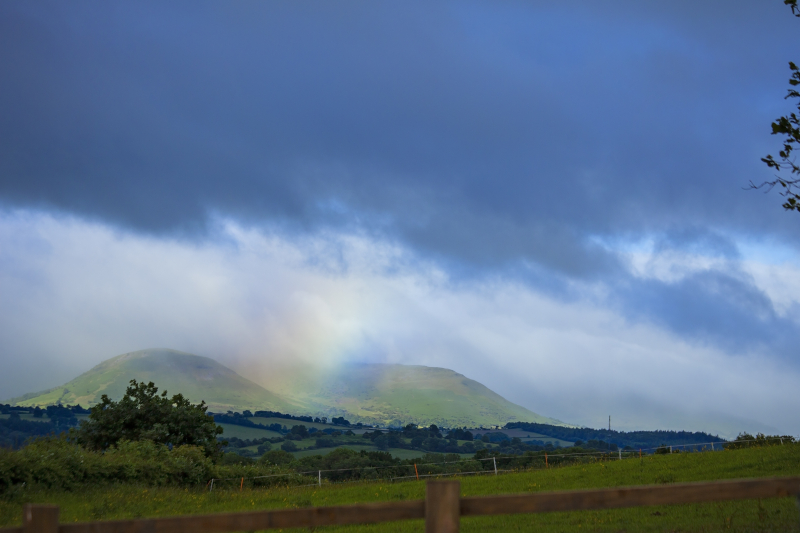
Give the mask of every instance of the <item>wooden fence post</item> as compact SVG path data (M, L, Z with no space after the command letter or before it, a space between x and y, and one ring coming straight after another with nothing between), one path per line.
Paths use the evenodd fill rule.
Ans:
M23 533L58 533L59 529L59 507L54 505L26 504L23 509Z
M426 488L425 515L425 533L458 533L460 518L460 481L428 481Z

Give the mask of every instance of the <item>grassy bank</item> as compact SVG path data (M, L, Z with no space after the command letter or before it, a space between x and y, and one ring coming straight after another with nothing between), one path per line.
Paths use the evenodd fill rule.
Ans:
M274 487L267 489L219 490L209 493L203 489L149 488L126 485L107 487L88 487L75 491L19 490L0 501L0 526L21 523L21 505L27 502L54 503L62 507L62 521L75 521L146 517L261 509L349 504L358 502L391 501L424 498L425 483L413 481L396 483L325 484L321 487ZM571 466L495 476L465 477L461 479L462 496L562 490L752 477L800 475L800 444L717 452L647 456L619 461ZM651 507L594 512L580 512L471 518L462 520L462 531L705 531L800 531L800 520L794 498L692 505ZM386 531L409 532L423 530L420 520L368 526L355 526L329 529L349 532Z

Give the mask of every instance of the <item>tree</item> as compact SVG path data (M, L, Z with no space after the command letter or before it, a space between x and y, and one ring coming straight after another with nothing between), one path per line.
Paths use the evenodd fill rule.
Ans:
M291 434L299 436L301 440L302 439L308 438L309 434L307 429L305 425L296 425L291 428L290 433Z
M292 441L285 441L281 446L281 450L282 450L286 452L291 452L298 451L299 447Z
M781 195L785 197L787 201L782 206L787 210L796 210L800 213L800 176L800 168L792 156L793 150L800 144L800 119L796 113L790 113L789 115L780 117L771 124L773 135L784 135L783 148L779 153L780 161L776 161L771 154L761 159L769 167L778 172L789 170L789 176L776 174L776 180L766 181L757 186L750 182L750 188L758 189L765 187L769 190L779 184L782 188ZM800 69L794 62L788 62L792 74L789 82L791 86L785 99L794 98L800 99L800 93L794 87L800 86ZM794 17L800 17L800 9L797 4L798 0L784 0L784 4L790 6ZM797 103L798 110L800 113L800 102Z
M151 382L146 384L131 380L124 396L119 402L113 402L105 393L101 398L101 402L92 408L88 420L82 421L74 435L79 444L89 449L104 450L124 440L134 441L147 440L171 446L190 445L201 447L207 457L218 458L222 452L221 448L225 443L217 442L217 436L224 430L215 424L212 416L206 414L207 408L204 402L194 405L179 393L169 398L166 390L158 395L158 388Z

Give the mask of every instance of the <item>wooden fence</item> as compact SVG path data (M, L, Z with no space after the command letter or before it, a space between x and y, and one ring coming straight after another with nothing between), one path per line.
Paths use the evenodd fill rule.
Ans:
M59 510L58 506L29 504L24 506L23 527L0 529L0 533L216 533L263 530L277 528L310 527L384 522L425 518L425 533L457 533L461 516L473 516L561 511L594 510L640 506L697 503L728 500L800 496L800 477L785 477L601 489L490 496L460 497L460 483L456 481L428 481L425 500L350 505L187 516L147 519L104 521L59 524Z

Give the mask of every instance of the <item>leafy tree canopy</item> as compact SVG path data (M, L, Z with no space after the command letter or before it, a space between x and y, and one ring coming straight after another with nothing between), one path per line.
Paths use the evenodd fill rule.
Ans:
M779 160L774 159L773 155L768 155L761 160L778 173L775 180L767 181L757 186L751 182L750 187L758 189L766 186L768 190L778 185L782 187L781 195L785 197L787 201L782 206L787 210L796 210L800 212L800 174L800 168L792 154L793 150L800 145L800 119L796 113L791 113L775 120L771 125L773 135L783 135L783 148L779 153ZM788 82L791 86L785 98L800 99L800 93L796 88L800 83L800 69L794 62L788 62L792 74ZM794 16L800 18L800 7L798 7L798 0L784 0L784 4L790 7ZM797 105L800 112L800 100Z
M194 405L180 394L168 398L166 390L158 395L158 389L152 382L145 384L132 379L123 397L119 402L112 401L105 393L101 398L101 402L92 408L88 420L82 422L74 434L79 444L89 449L103 450L116 445L122 440L133 441L147 440L171 446L192 445L202 448L206 456L216 458L221 454L221 446L216 437L223 432L222 427L216 425L212 417L206 414L207 407L204 402Z

